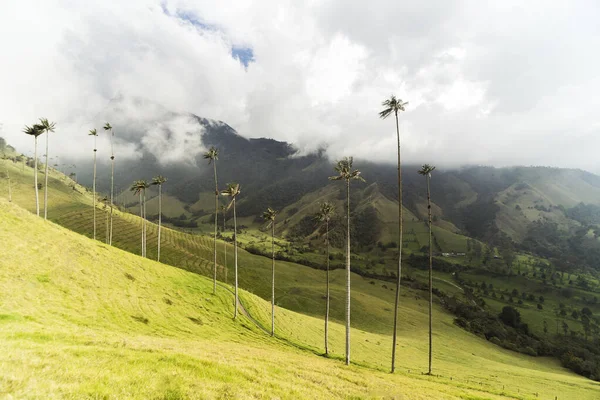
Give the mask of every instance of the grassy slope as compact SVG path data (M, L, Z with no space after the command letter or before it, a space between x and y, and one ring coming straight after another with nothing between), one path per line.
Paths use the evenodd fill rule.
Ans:
M188 272L153 262L88 239L49 222L44 222L24 210L0 199L0 242L5 250L0 259L0 395L28 398L50 395L69 398L154 398L161 399L194 398L367 398L393 395L408 399L447 398L478 399L512 398L531 399L538 393L541 398L597 399L598 384L566 372L553 361L535 359L501 350L455 327L449 317L436 310L434 370L441 376L429 377L419 374L426 366L426 315L418 310L403 310L403 319L411 321L401 334L400 373L392 376L377 369L388 365L389 337L353 329L353 360L372 368L344 367L339 360L330 360L317 356L322 342L322 321L278 308L277 321L280 338L271 339L242 315L237 323L231 320L232 295L220 287L217 296L212 296L210 280ZM265 325L269 319L268 303L249 293L242 291L242 299L252 314ZM333 323L331 338L334 355L340 358L343 348L343 326Z

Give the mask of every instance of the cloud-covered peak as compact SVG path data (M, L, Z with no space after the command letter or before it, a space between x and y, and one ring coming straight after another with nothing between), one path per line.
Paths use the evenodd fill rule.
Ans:
M439 0L425 4L393 1L316 0L305 2L287 0L237 1L227 6L204 0L133 0L116 4L95 0L79 2L20 0L0 4L0 44L4 55L0 70L0 122L9 142L25 150L32 145L19 130L43 115L59 123L54 143L56 152L81 152L81 138L119 94L129 99L143 98L160 107L128 108L123 120L136 121L148 136L144 145L154 148L174 147L172 158L186 157L180 152L191 126L161 109L224 121L245 137L269 137L294 143L302 153L326 146L333 157L348 155L391 162L395 160L395 124L390 120L381 121L378 117L382 101L392 93L410 103L400 120L404 160L413 163L431 162L448 166L469 163L503 165L557 165L600 171L596 150L600 145L599 57L594 50L600 46L600 8L590 2L528 2L506 1L489 4ZM167 126L178 130L165 142L157 137ZM131 156L136 156L136 147L127 148Z

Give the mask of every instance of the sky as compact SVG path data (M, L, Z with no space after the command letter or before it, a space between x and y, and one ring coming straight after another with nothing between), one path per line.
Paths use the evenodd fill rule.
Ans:
M190 112L206 118L224 121L246 137L269 137L294 143L302 154L326 146L332 159L348 155L375 161L396 162L395 121L378 118L381 102L393 94L409 103L400 118L403 161L410 163L428 163L444 167L467 165L543 165L579 168L600 173L600 26L600 4L596 1L468 1L432 0L427 2L331 0L233 0L229 1L187 0L3 0L0 4L0 135L26 154L33 151L32 139L21 133L22 127L44 116L57 123L57 130L51 137L51 154L83 156L93 146L86 130L99 127L115 99L146 99L150 107L123 108L114 122L117 150L133 158L138 150L130 137L118 136L135 125L142 140L168 162L189 159L202 145L182 139L200 132L198 127L181 117L168 118L169 112ZM168 141L160 137L163 127L175 133ZM159 150L157 143L173 145L171 150ZM99 146L105 145L109 136L102 135Z

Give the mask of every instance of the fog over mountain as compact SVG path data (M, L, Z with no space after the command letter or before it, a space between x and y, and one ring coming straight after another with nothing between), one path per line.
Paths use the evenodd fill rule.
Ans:
M326 0L305 2L285 1L235 1L225 5L203 0L134 0L118 4L93 0L87 2L10 0L0 4L0 46L4 56L0 68L0 134L24 153L32 149L31 139L20 133L22 127L43 116L57 122L58 129L51 142L51 155L79 157L90 150L92 141L85 134L111 117L121 158L141 157L143 146L165 163L177 161L189 163L202 148L197 135L202 128L185 116L189 113L228 124L244 137L270 137L295 144L302 155L324 146L332 158L352 154L360 158L395 162L394 121L378 119L381 101L393 93L410 103L401 118L404 159L410 163L431 162L443 167L467 164L506 165L544 165L581 168L600 173L600 162L596 154L600 144L600 76L600 56L593 50L600 47L600 7L596 2L510 1L487 4L459 1L434 1L426 5L379 0L364 2ZM127 135L142 136L133 142ZM109 138L103 134L101 147ZM115 110L115 99L122 107Z

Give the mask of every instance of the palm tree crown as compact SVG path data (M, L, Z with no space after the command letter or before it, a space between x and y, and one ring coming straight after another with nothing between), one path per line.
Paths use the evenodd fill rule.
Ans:
M431 177L431 173L436 167L428 164L424 164L421 169L421 170L418 171L419 174L424 175Z
M160 175L156 176L152 179L152 185L160 185L164 184L167 180L168 179Z
M95 129L91 129L90 131L89 129L89 133L88 135L94 136L98 136L97 130Z
M344 157L343 159L339 160L334 168L339 174L338 176L329 177L330 180L358 180L364 182L366 181L360 176L361 172L358 170L352 170L353 162L353 157Z
M319 211L316 216L317 221L322 222L329 222L333 216L335 211L335 208L333 204L329 202L324 202L320 204L320 208Z
M30 127L31 126L25 126L23 130L23 133L37 137L43 134L43 128L40 124L35 124Z
M209 160L209 164L213 161L218 160L218 149L217 149L213 146L211 146L209 150L205 153L204 152L203 158Z
M103 128L105 131L112 130L112 125L111 127L110 123L106 122Z
M40 122L39 126L40 126L47 132L55 132L56 123L54 122L48 122L50 121L46 118L40 118Z
M391 95L390 99L388 99L382 102L382 106L386 108L379 113L380 118L385 119L393 113L397 115L398 111L405 111L405 106L408 105L408 102L404 102L400 99L396 99L395 95Z
M232 197L232 201L228 204L226 210L230 209L236 196L240 194L240 185L237 183L228 183L227 185L227 189L221 192L221 195L226 196Z
M267 227L270 227L273 222L275 219L277 212L271 208L269 206L265 212L264 211L262 216L264 220L269 221Z

